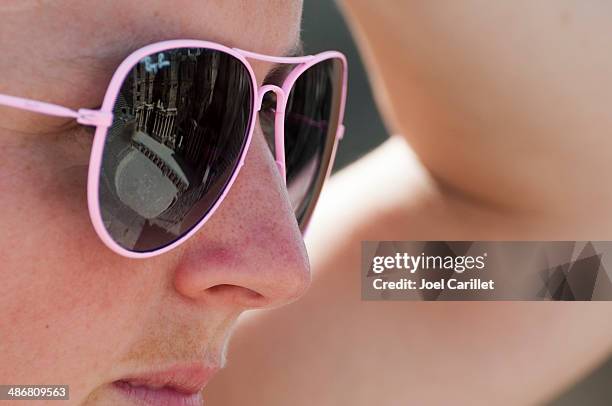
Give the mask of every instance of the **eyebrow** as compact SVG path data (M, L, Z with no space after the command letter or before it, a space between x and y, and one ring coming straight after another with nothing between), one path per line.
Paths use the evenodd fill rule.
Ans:
M292 57L303 56L304 54L304 44L301 38L296 41L296 42L290 49L283 54L283 56L288 57Z
M285 79L289 73L294 68L294 64L282 63L275 63L269 71L264 79L263 84L270 84L274 85L281 86ZM286 52L282 54L285 57L298 57L304 55L304 50L303 41L300 39Z

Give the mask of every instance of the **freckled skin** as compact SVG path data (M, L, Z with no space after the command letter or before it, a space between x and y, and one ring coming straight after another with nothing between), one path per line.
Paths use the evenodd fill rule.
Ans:
M610 54L602 51L610 41L607 5L568 0L493 2L466 0L459 2L393 1L345 0L345 9L369 54L370 72L379 84L376 94L389 124L409 137L413 152L399 136L331 181L308 235L315 268L320 269L307 296L279 311L258 313L241 324L232 347L232 363L205 392L210 404L285 406L439 404L506 405L542 403L581 376L610 352L612 325L608 303L369 303L359 300L360 240L610 239L612 188L600 187L608 167ZM66 122L0 108L0 274L0 355L0 383L70 383L72 404L120 404L104 386L131 371L169 360L206 359L217 363L237 315L247 307L281 305L299 296L308 283L305 252L273 163L257 129L252 150L232 192L216 215L196 237L176 251L148 261L131 261L113 255L97 240L87 217L84 186L90 139L87 132L68 126ZM5 0L0 5L0 37L14 40L0 44L0 91L77 107L97 107L112 70L131 49L157 40L185 37L206 39L270 54L281 54L297 37L301 4L284 0L238 1L105 1ZM260 81L269 65L256 63L254 68Z
M1 107L0 112L0 230L0 308L2 312L0 319L0 382L18 384L70 384L71 404L108 404L113 402L107 384L134 371L143 371L150 367L203 359L219 364L232 326L240 312L253 307L281 305L300 296L309 283L308 259L280 177L258 126L241 174L223 204L201 231L181 247L162 256L146 260L130 260L114 254L101 243L90 224L86 200L86 178L92 133L68 122ZM115 66L134 49L155 41L182 38L210 40L254 51L281 55L298 41L301 1L112 1L14 1L0 4L0 37L13 39L0 45L0 93L29 97L73 107L97 107ZM252 63L260 83L272 64L256 62Z

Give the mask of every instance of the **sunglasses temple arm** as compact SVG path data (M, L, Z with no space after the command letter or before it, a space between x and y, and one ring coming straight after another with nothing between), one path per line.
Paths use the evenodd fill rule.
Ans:
M103 112L98 110L81 109L77 110L73 110L66 107L44 102L23 98L0 94L0 106L5 106L33 112L52 116L72 118L76 119L80 123L85 125L102 126L108 127L112 122L113 117L112 113Z

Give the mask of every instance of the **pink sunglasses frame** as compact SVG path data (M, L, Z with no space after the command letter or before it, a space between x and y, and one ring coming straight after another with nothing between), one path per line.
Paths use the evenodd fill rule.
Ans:
M130 258L147 258L162 254L175 248L187 240L199 230L215 212L227 195L238 175L247 155L264 95L271 91L276 94L277 102L275 117L275 139L276 163L282 176L286 182L284 147L284 120L287 97L298 78L309 68L316 64L329 59L339 59L343 66L338 126L325 178L329 177L333 164L338 142L344 135L343 119L345 110L348 74L346 57L342 53L335 51L329 51L314 55L294 57L283 57L264 55L235 48L231 48L212 42L197 40L168 40L147 45L133 52L118 67L112 77L102 103L100 110L80 109L76 110L49 103L0 94L0 105L26 110L47 115L74 118L81 124L96 127L88 170L87 193L89 214L93 226L98 236L107 247L119 255ZM247 69L251 78L253 93L253 109L245 147L240 157L239 162L222 194L209 211L189 232L172 243L156 250L144 252L136 252L125 249L115 242L104 226L99 205L99 180L104 146L108 129L113 121L113 108L123 82L133 68L146 56L163 51L179 48L204 48L224 52L240 60ZM297 64L281 86L265 85L259 87L253 70L247 59L283 64Z

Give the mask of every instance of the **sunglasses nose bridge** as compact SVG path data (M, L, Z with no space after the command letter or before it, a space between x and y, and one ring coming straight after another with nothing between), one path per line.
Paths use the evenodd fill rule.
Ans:
M259 112L261 108L265 94L269 92L275 93L276 97L275 122L275 160L282 179L286 182L285 148L284 142L285 140L284 131L285 108L287 101L287 96L283 89L274 85L264 85L259 88L256 107L256 111Z
M286 95L283 89L277 86L268 84L261 86L258 90L258 94L256 106L256 110L258 113L261 108L263 101L264 96L269 92L275 93L276 97L276 112L284 112L286 101Z

